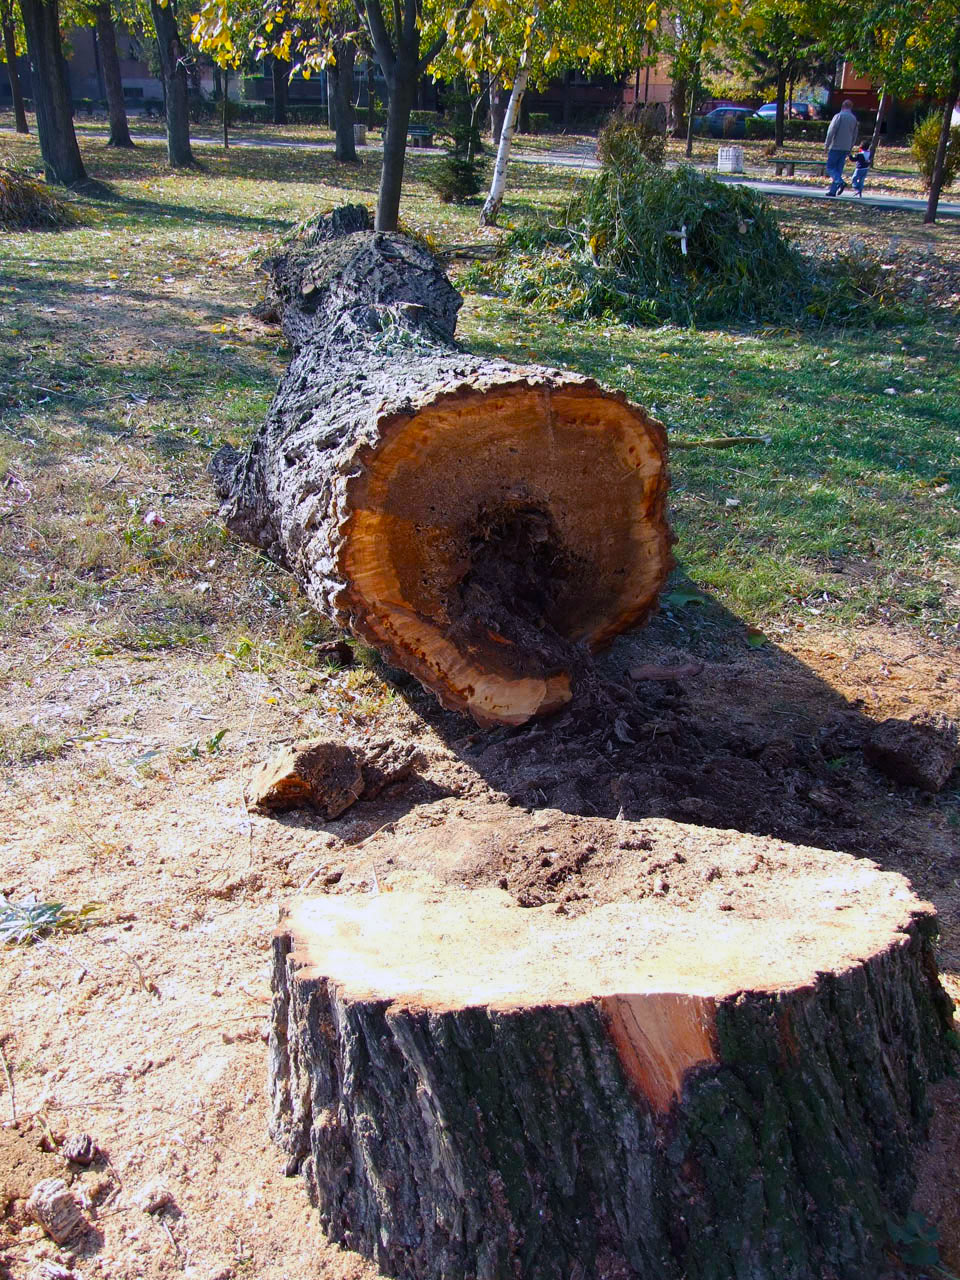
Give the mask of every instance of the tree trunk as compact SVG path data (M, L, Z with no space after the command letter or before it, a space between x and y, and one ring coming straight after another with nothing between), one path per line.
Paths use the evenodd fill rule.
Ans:
M953 73L942 117L940 133L926 210L923 221L926 225L936 221L938 203L943 184L944 168L951 127L952 112L960 93L960 54L954 64Z
M304 246L274 261L272 286L295 357L247 458L226 447L215 459L214 472L226 525L295 573L315 607L380 650L388 662L412 673L448 707L468 711L481 723L517 724L559 708L571 697L571 672L582 666L584 653L647 618L670 567L664 429L641 409L583 377L459 353L452 340L460 298L432 256L405 238L364 233L341 237L366 221L365 209L349 206L321 224L324 243Z
M564 132L568 132L572 121L572 96L573 72L569 70L564 74L563 83L563 92L561 126ZM637 75L637 94L639 89L639 69Z
M876 158L880 140L882 126L886 115L889 103L889 95L885 86L881 91L881 95L873 134L870 143L870 153L871 165L876 166Z
M401 60L398 54L396 72L389 85L389 95L383 139L383 157L375 224L376 230L390 232L397 231L409 121L415 87L415 68L401 67Z
M786 67L780 64L777 75L775 133L775 146L779 148L784 145L785 129L785 97L787 77Z
M355 114L353 105L354 73L356 47L352 40L336 40L335 45L336 64L328 70L328 93L331 89L334 103L335 155L339 162L357 163L354 128Z
M687 158L691 158L693 153L693 138L695 113L699 76L699 66L696 67L691 78L688 109L685 154Z
M22 89L16 57L16 34L13 20L3 23L2 30L4 53L11 90L16 133L29 134Z
M96 29L102 64L110 126L108 146L130 148L134 145L129 132L116 39L116 32L109 0L96 4L95 13Z
M20 0L32 70L32 86L38 134L47 181L67 186L86 181L87 177L76 138L72 115L72 100L60 32L60 21L57 0Z
M180 37L174 0L162 6L155 0L150 0L150 8L156 31L164 88L168 157L170 167L188 167L194 164L190 140L188 90L186 55Z
M670 126L671 136L677 140L685 135L684 121L685 108L687 97L688 82L684 76L673 78L671 86L670 108L672 119Z
M480 219L481 225L496 226L504 196L509 153L518 122L520 107L529 77L529 68L526 64L525 55L512 87L500 136L490 189L482 210Z
M936 978L934 911L913 897L905 880L852 857L672 824L679 860L665 856L690 893L653 889L655 873L637 866L639 900L602 902L559 914L555 904L524 908L488 882L470 890L447 887L487 863L491 826L447 817L440 849L446 882L422 887L380 857L382 891L296 900L275 937L269 1068L272 1136L288 1155L287 1172L301 1171L328 1237L371 1258L384 1274L415 1280L870 1280L887 1273L889 1229L908 1212L914 1187L915 1144L924 1136L929 1114L926 1086L949 1069L949 1001ZM649 824L567 818L574 846L596 851L651 848ZM403 857L402 840L389 836L379 851ZM539 855L544 837L530 826L526 845Z
M223 146L225 150L229 148L229 96L230 70L224 67L222 74L222 134Z
M494 145L499 146L506 112L506 105L504 101L499 78L495 77L490 82L489 90L490 110L490 127L491 137Z
M274 56L272 60L273 106L273 122L278 125L285 125L287 121L287 113L289 86L289 64Z

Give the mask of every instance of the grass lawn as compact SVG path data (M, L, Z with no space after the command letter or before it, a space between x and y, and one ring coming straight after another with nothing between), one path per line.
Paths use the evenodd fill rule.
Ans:
M169 173L162 139L143 130L132 153L110 151L101 135L81 138L92 187L70 196L83 222L62 232L0 234L0 894L102 908L97 927L7 952L0 970L1 1043L15 1081L21 1126L0 1125L0 1209L8 1175L38 1180L64 1171L46 1135L89 1130L111 1163L80 1175L99 1224L76 1258L83 1275L159 1280L181 1270L202 1280L377 1280L376 1268L320 1239L300 1181L287 1177L267 1135L263 1031L268 1004L268 941L281 902L304 890L366 893L379 884L364 841L415 806L468 804L486 784L437 732L444 714L361 652L358 664L339 670L315 651L328 634L291 579L222 531L206 467L222 441L245 442L263 418L289 354L277 330L252 320L262 262L297 221L342 201L375 201L380 155L351 167L306 147L203 149L197 170ZM662 417L674 442L672 499L678 567L660 619L623 643L658 664L706 658L703 681L663 695L715 719L769 732L771 748L811 751L829 727L829 786L810 799L878 832L887 866L903 870L942 913L942 968L951 993L960 993L960 791L924 796L872 773L842 726L934 709L960 715L960 325L960 223L923 228L917 215L785 199L779 213L798 245L815 252L865 244L880 254L894 294L913 308L914 321L871 333L833 328L633 329L603 322L579 323L472 293L462 308L459 339L474 352L569 366L624 390ZM358 805L332 824L306 814L267 817L250 812L244 781L271 744L347 733L415 738L427 757L417 790ZM478 207L441 206L424 182L431 155L412 152L402 210L404 223L444 255L455 278L497 247L502 233L477 227ZM943 1262L960 1267L960 1204L954 1188L960 1093L947 1081L917 1206L944 1230ZM576 188L575 169L515 165L502 221L558 214ZM1 1213L0 1276L24 1276L53 1249L31 1223ZM159 1216L136 1210L131 1196L154 1177L171 1186L177 1208ZM0 155L36 167L37 142L2 132ZM761 441L720 450L704 442L741 434Z
M376 160L350 169L324 153L251 149L203 152L204 169L181 175L165 171L160 141L141 141L134 152L116 153L93 141L84 144L89 167L103 189L75 199L86 225L63 233L7 234L0 240L0 398L2 463L26 488L7 481L8 517L3 521L6 628L46 626L63 607L84 600L95 633L118 624L101 616L104 602L146 579L164 591L189 590L222 539L211 517L203 466L221 440L245 438L262 417L284 358L277 334L248 320L258 263L290 226L318 208L349 199L373 200L378 175ZM752 622L822 616L905 619L939 629L956 627L960 616L960 367L957 330L950 307L902 328L874 333L836 331L632 329L609 324L557 324L554 318L474 295L461 313L460 338L479 351L569 365L622 389L652 407L685 442L720 435L762 435L769 443L721 451L688 449L673 454L674 508L681 568ZM918 298L935 289L937 273L960 263L960 229L948 223L924 230L915 215L786 203L782 215L800 245L840 247L856 236L886 253L899 286L909 271ZM413 152L403 208L405 221L453 259L488 250L499 237L477 227L476 209L439 205L420 181L430 159ZM559 208L576 184L574 172L515 166L504 222ZM178 496L165 526L143 529L140 508L184 487L190 503ZM29 162L36 145L4 134L2 149ZM131 493L124 472L151 477L157 495ZM153 616L154 604L138 589L130 607ZM121 476L104 488L100 471L120 465ZM210 600L193 598L186 614L209 612ZM47 489L60 495L55 507L38 500Z

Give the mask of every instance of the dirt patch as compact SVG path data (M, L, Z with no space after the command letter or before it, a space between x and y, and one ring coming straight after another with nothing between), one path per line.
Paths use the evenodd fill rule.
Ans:
M722 641L684 636L663 621L618 645L604 664L604 678L628 688L626 669L639 663L704 669L683 681L644 682L624 712L630 743L618 736L617 719L562 717L517 731L483 733L404 683L373 712L357 699L349 672L225 670L202 653L169 650L156 660L20 641L14 673L30 668L32 685L9 675L2 714L5 724L57 735L57 750L7 767L0 792L0 892L104 907L98 928L4 953L0 989L20 1115L61 1133L82 1128L104 1149L123 1186L107 1185L88 1213L94 1233L62 1252L16 1218L0 1220L0 1251L14 1280L24 1280L40 1256L74 1259L82 1276L129 1280L183 1273L194 1279L304 1280L319 1273L341 1280L376 1276L375 1268L324 1243L298 1181L284 1178L280 1153L268 1142L265 1098L268 941L283 904L301 892L368 892L428 865L452 817L487 823L490 848L446 872L451 885L502 884L519 903L547 903L572 914L617 896L682 895L687 871L667 833L674 812L686 828L749 825L751 797L766 804L766 833L854 852L869 849L883 867L904 871L940 911L947 978L960 963L959 858L956 791L932 797L889 783L857 753L862 727L921 708L958 714L960 658L932 642L882 628L849 634L785 632L763 649L750 649L741 630ZM328 823L307 812L272 818L246 812L242 788L254 764L276 744L347 732L414 743L423 758L415 773ZM137 1209L134 1196L154 1177L167 1182L174 1204L158 1216ZM716 890L736 895L747 878L720 866ZM809 793L822 785L841 802L835 814L819 809ZM948 1216L947 1191L921 1211ZM596 832L629 826L618 847ZM202 744L220 728L227 730L215 754ZM623 823L599 824L583 801ZM679 808L689 798L721 821ZM560 843L554 825L562 820L575 834ZM611 785L625 778L631 789L617 797Z

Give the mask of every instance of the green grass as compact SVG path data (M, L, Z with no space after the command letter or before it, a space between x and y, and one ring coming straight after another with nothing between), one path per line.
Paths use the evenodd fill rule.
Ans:
M505 316L501 304L480 298L472 303L461 327L476 350L574 367L624 391L656 413L683 442L733 435L768 436L769 445L675 451L672 461L672 506L680 568L751 622L795 611L851 621L869 618L918 621L934 629L956 626L960 616L960 372L954 331L941 337L929 324L877 335L747 331L642 330L601 323L563 323L519 309Z
M243 441L261 421L288 356L277 332L253 323L247 313L260 292L259 265L285 231L313 213L347 199L375 202L379 158L339 167L330 154L297 149L203 149L201 170L170 174L160 139L142 139L129 155L84 137L82 146L96 186L70 198L85 221L67 231L0 235L0 632L105 654L121 650L147 660L168 648L227 655L246 636L258 663L310 663L316 620L285 576L222 532L216 519L206 463L223 440ZM476 351L578 368L646 403L684 440L736 434L770 436L766 446L678 451L673 456L673 505L681 570L751 623L792 615L915 622L936 630L959 625L960 373L955 322L949 314L883 333L634 329L602 322L568 323L472 295L462 311L460 337ZM960 226L922 228L916 216L847 207L824 209L789 200L781 213L798 243L835 249L855 237L936 263L938 271L960 269ZM413 154L402 212L407 224L448 256L455 271L495 247L500 234L477 228L477 208L440 205L423 182L431 157ZM516 165L503 223L560 210L577 184L575 171ZM36 142L3 134L0 152L35 168Z

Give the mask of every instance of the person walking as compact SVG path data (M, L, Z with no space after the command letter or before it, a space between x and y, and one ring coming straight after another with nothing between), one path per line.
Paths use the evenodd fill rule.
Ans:
M861 144L860 148L852 157L855 167L852 177L852 185L858 196L862 198L864 185L868 170L871 164L871 152L866 144Z
M832 119L828 128L825 145L827 174L832 180L826 194L831 197L838 196L846 187L843 176L845 162L856 144L859 128L851 99L843 100L841 110Z

